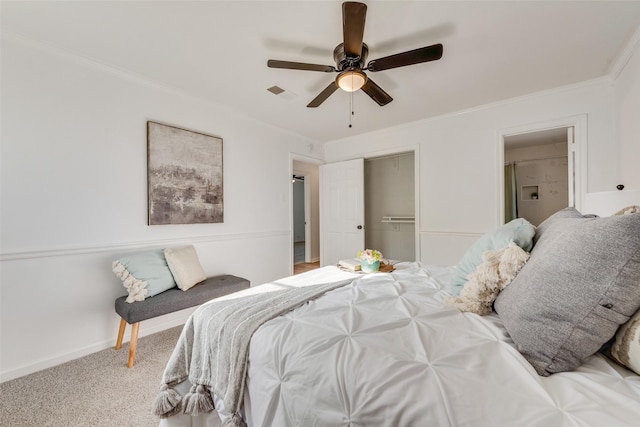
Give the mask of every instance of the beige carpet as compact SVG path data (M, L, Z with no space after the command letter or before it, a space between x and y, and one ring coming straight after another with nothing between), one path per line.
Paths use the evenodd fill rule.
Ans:
M0 384L0 426L13 427L70 427L100 426L109 427L147 427L158 426L160 419L151 413L151 407L159 388L162 373L180 334L182 327L177 327L139 339L135 366L127 369L128 345L124 345L119 351L110 348L64 364Z

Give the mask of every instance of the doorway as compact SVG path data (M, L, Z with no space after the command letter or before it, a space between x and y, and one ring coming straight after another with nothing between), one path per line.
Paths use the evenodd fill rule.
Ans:
M319 263L320 255L319 218L319 167L320 161L309 159L296 155L291 155L290 165L291 195L291 259L292 273L296 267L304 267L304 264Z
M402 151L395 150L373 153L366 157L326 164L321 166L322 205L321 262L323 266L336 264L340 259L349 259L355 257L359 251L366 248L380 250L385 258L401 261L420 260L419 229L419 157L418 146L414 146Z
M580 169L577 133L579 122L561 126L535 129L527 131L502 134L502 156L504 161L503 184L501 191L503 204L503 214L501 220L505 223L516 218L524 218L536 226L557 211L569 206L576 206L577 189L581 185L576 174Z
M306 216L307 211L306 206L308 203L308 191L305 191L305 176L292 174L293 196L293 242L294 264L309 262L307 258L308 251L306 249L306 227L307 223Z
M414 151L377 157L366 158L364 162L364 172L365 180L364 184L365 230L365 247L381 251L385 258L394 260L411 261L416 261L415 242L415 175L414 170L415 160Z

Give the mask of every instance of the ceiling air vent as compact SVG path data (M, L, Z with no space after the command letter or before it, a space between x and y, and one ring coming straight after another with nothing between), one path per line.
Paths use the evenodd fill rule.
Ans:
M284 92L284 89L281 88L276 85L273 86L268 88L267 90L272 93L276 95L278 95Z

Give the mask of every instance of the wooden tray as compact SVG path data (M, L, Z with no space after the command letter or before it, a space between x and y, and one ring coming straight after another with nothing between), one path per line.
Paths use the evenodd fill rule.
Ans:
M351 272L359 274L372 274L382 272L382 273L386 273L391 272L395 270L395 267L391 264L381 264L378 271L377 271L371 273L367 273L360 270L352 270L348 268L344 267L340 265L337 265L337 267L344 271Z
M391 264L381 264L379 270L379 272L391 272L395 270L395 267Z

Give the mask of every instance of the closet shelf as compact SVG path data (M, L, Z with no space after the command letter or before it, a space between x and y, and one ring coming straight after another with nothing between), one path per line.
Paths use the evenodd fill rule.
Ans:
M384 223L415 223L415 217L413 216L383 216L381 222Z

